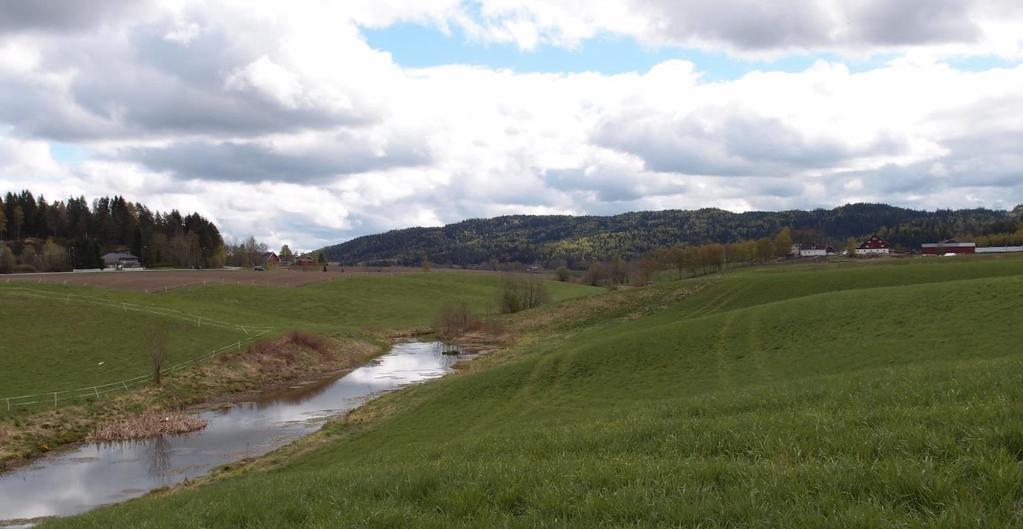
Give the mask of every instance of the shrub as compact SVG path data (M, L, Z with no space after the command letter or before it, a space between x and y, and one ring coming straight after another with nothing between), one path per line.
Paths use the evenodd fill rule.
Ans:
M447 304L441 307L437 318L434 323L434 329L438 336L445 339L453 338L469 332L481 329L483 325L480 319L474 314L466 301L451 304Z
M18 264L13 267L13 273L34 273L38 271L33 265L29 264Z
M548 302L550 298L542 279L534 277L508 276L504 278L499 301L499 308L502 313L513 313L537 307Z
M584 275L583 282L592 286L604 286L609 283L610 273L606 266L600 262L594 261L589 267Z
M329 355L332 350L331 342L324 338L302 331L292 331L287 336L287 340L293 344L315 351L322 355Z
M558 281L563 282L568 282L571 278L571 273L566 266L559 266L555 272L555 276Z

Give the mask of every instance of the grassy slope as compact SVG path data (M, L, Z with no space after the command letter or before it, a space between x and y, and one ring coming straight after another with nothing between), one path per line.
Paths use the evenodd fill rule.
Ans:
M847 270L807 268L747 272L717 279L695 295L651 316L608 320L560 341L544 341L509 362L420 386L378 402L368 410L393 410L366 424L333 426L336 441L270 470L246 474L205 486L132 502L44 526L93 527L774 527L924 526L993 527L1019 525L1023 498L1023 416L1016 405L1023 397L1022 260L965 260L851 267Z
M429 325L441 304L464 298L480 310L489 310L497 296L500 278L492 274L436 273L394 276L360 276L294 288L223 285L176 290L165 294L147 294L82 287L40 284L29 284L25 287L52 294L70 294L174 310L193 319L200 316L235 324L274 327L277 331L301 328L332 335L361 335L370 324L381 330ZM245 337L241 332L205 326L199 327L184 321L90 304L73 303L14 295L0 287L0 320L5 328L0 341L0 360L5 367L0 382L0 397L76 388L146 374L149 360L142 350L145 333L156 320L169 322L171 362L183 360ZM549 282L552 298L561 299L598 291L587 287Z

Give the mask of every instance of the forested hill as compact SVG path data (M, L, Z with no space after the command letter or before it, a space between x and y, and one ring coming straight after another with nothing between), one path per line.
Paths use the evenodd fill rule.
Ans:
M502 262L551 263L564 259L570 266L578 266L589 260L618 256L628 258L637 256L657 247L680 243L697 244L712 242L724 243L773 236L783 227L792 228L795 242L841 244L849 238L878 233L893 244L911 248L925 242L961 235L977 235L1015 231L1023 213L1023 204L1011 212L984 209L921 211L880 204L853 204L827 210L734 213L717 209L652 211L627 213L613 216L537 216L519 215L469 220L441 227L404 229L362 237L323 249L328 259L346 264L388 262L399 264L417 264L425 253L432 262L442 264L475 265L496 259Z
M117 250L130 252L140 258L147 267L162 266L215 268L224 265L224 247L221 234L213 222L195 213L183 215L175 210L168 212L153 211L143 204L130 202L119 196L97 198L90 203L83 197L72 197L66 200L48 201L42 195L36 196L25 189L19 193L8 192L0 198L0 272L64 271L73 268L94 268L102 266L101 254Z

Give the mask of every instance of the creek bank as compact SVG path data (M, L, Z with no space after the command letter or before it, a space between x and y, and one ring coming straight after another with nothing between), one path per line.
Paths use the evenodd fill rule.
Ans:
M254 343L244 350L223 355L210 362L165 378L160 386L149 386L99 400L28 413L0 416L0 476L56 449L72 447L108 428L123 428L148 413L164 414L179 413L184 410L192 414L214 403L230 402L269 388L285 387L303 381L341 374L357 367L382 352L384 348L367 342L324 338L293 330L275 338Z
M262 395L257 399L207 410L200 417L209 422L206 429L185 435L163 435L132 442L88 444L36 460L32 465L0 477L0 520L28 519L75 514L102 505L123 501L156 489L164 489L206 476L215 469L245 461L261 459L263 455L316 432L328 420L345 414L373 398L411 384L449 374L458 358L440 354L447 347L437 342L400 343L385 354L337 379L295 385L291 388Z

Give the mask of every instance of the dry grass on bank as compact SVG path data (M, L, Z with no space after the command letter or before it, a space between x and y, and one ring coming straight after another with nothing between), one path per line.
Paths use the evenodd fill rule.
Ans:
M379 346L364 342L321 337L301 331L293 331L276 338L259 341L242 351L223 355L212 362L168 376L161 386L149 386L93 402L85 402L30 414L0 417L0 471L28 458L69 443L85 439L96 440L131 439L162 433L179 433L199 428L180 417L180 410L197 404L230 400L241 394L275 387L298 380L355 367L367 361L379 352ZM162 418L171 417L167 424L162 424ZM163 431L159 428L168 428L174 431Z
M164 434L181 434L197 431L205 428L207 424L206 420L198 416L175 412L150 411L133 418L102 424L91 434L86 438L86 442L101 442L137 440Z

